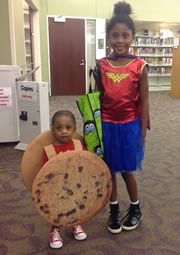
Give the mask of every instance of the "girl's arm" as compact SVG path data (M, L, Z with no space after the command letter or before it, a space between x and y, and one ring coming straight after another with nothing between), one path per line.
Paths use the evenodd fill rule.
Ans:
M142 75L140 81L140 92L141 110L141 119L142 133L143 145L144 143L146 134L147 126L149 115L149 107L148 90L149 92L148 86L149 88L148 81L148 72L147 67L146 65L143 69Z

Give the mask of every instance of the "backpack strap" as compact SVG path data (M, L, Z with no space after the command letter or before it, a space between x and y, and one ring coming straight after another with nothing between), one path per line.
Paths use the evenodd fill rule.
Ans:
M96 67L95 68L91 68L89 72L89 78L90 82L89 87L89 93L92 93L91 79L91 75L93 75L95 81L98 87L98 90L101 91L102 91L103 87L101 81L101 61L100 59L95 61L96 65Z
M49 160L57 155L56 151L55 150L53 145L51 144L46 146L45 145L44 149L47 155L48 159ZM76 139L72 139L74 146L74 150L78 151L83 150L82 146L80 141Z
M76 139L72 139L74 146L74 150L77 151L83 150L82 145L80 141Z
M53 145L51 144L46 146L45 145L44 149L47 155L48 159L49 160L55 156L56 156L56 152Z
M99 91L102 91L103 88L101 78L101 60L100 59L96 61L97 63L97 84Z

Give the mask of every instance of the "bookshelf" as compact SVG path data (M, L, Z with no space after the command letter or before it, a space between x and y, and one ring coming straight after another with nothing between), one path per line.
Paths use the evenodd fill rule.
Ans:
M23 9L24 21L24 39L25 49L25 53L26 69L25 67L26 72L30 72L32 70L33 66L32 64L33 60L32 56L32 52L31 32L30 15L30 9L27 3L24 1ZM28 80L32 80L33 78L31 75L28 79Z
M173 46L174 38L172 37L144 35L137 34L135 37L130 49L130 54L133 54L139 56L147 62L149 66L148 74L149 78L149 87L150 91L163 91L170 90L171 84L171 72L172 68L173 50Z

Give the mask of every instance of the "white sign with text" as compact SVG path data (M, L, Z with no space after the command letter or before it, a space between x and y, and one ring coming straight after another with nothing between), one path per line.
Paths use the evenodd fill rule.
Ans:
M26 81L26 83L20 83L22 82L18 83L18 99L22 101L37 102L37 84L35 84L29 83L29 85Z
M10 87L0 87L0 109L3 110L1 109L11 108L12 106L12 88Z

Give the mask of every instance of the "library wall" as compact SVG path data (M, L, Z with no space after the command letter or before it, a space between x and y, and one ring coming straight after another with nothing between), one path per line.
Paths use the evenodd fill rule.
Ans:
M48 48L47 39L48 37L47 32L47 28L46 15L58 15L82 17L103 18L109 19L112 15L113 9L113 5L119 0L91 0L93 1L85 0L76 0L78 1L70 0L61 0L61 4L59 0L39 0L40 6L40 11L41 45L42 69L43 81L49 81L48 68ZM136 1L132 0L125 0L130 3L133 9L133 13L132 18L139 21L146 21L150 23L153 21L157 21L166 23L169 22L180 22L179 10L180 10L180 0L171 0L171 3L167 0L153 0L149 1L141 0ZM173 15L167 15L167 11ZM154 6L156 6L156 11L154 11ZM168 68L163 71L168 71Z
M9 14L8 5L8 1L6 0L1 0L0 17L0 24L4 24L0 26L0 34L4 36L1 36L1 40L0 55L0 65L8 65L12 64L11 53L10 36L9 19L9 17L8 12Z
M24 24L23 9L23 5L22 0L13 0L14 14L14 24L15 38L16 56L16 65L20 65L21 66L25 64L25 53L24 36Z

